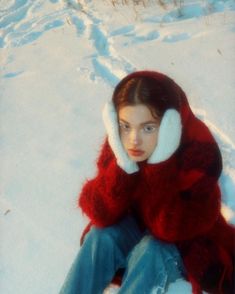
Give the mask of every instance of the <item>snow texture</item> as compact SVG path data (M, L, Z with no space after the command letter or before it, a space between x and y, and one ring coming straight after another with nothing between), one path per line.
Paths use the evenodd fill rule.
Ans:
M0 173L1 187L0 214L1 220L0 271L1 275L0 292L4 294L54 294L58 293L70 266L79 248L79 241L83 228L88 221L77 207L77 196L85 179L95 175L95 160L105 133L101 116L101 111L105 102L110 99L113 88L122 77L135 70L150 69L166 73L184 88L194 112L209 126L222 151L224 168L220 180L223 199L223 211L228 221L235 224L235 110L234 83L235 69L234 65L235 5L233 0L210 0L160 1L145 1L146 5L121 4L117 5L108 0L93 1L57 0L0 0L0 147L1 166ZM188 293L180 282L176 282L172 287L177 287L175 293Z

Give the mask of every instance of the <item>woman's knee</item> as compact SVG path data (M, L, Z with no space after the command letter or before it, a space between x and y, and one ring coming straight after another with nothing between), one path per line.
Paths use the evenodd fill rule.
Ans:
M154 273L158 273L158 277L167 275L169 277L169 281L173 281L180 277L184 276L184 268L182 260L177 248L174 244L172 244L155 239L153 236L148 235L143 238L134 248L129 256L128 261L128 265L130 269L137 267L142 267L146 270Z
M144 239L143 242L144 242L146 247L155 249L159 250L160 249L166 251L173 251L171 252L177 251L175 244L166 242L161 240L159 240L155 238L152 236L147 236L145 241Z
M111 229L109 228L98 228L94 226L93 226L88 233L85 239L85 242L91 242L96 244L107 245L113 245L115 242L115 240Z
M156 256L162 255L166 257L167 258L174 258L178 259L179 257L179 253L176 246L173 244L162 241L157 239L150 235L146 235L134 249L137 253L147 254L148 256L153 255L156 259Z

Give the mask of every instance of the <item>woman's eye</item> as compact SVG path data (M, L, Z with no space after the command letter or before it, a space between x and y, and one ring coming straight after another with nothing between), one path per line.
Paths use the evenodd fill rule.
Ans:
M124 123L119 123L120 129L125 131L129 131L130 129L129 125L128 125Z
M144 132L148 133L152 133L156 131L157 127L153 125L146 125L146 127L145 125L143 129L144 131Z

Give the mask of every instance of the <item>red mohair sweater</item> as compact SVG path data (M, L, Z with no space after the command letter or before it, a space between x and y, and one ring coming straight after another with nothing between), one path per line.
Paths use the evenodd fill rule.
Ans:
M180 114L182 122L182 132L180 144L176 151L165 161L154 164L143 162L139 164L139 171L129 175L117 165L116 158L106 139L97 162L98 172L95 178L87 181L83 187L79 197L79 206L82 210L91 220L90 224L100 227L105 227L116 223L123 217L134 210L135 214L144 226L158 239L176 244L181 254L187 273L187 278L192 284L194 294L199 294L204 290L210 293L232 294L234 290L234 258L235 228L226 222L220 212L221 204L221 195L218 183L218 179L221 173L222 165L221 155L216 142L205 124L195 117L189 106L185 95L180 87L170 80L171 85L178 94L177 99L181 101L177 110ZM165 78L164 75L148 72L140 72L142 74ZM133 77L139 74L132 74Z

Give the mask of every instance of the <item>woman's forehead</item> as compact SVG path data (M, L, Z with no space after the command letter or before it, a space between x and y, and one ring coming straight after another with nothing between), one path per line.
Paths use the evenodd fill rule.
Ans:
M150 110L146 105L142 104L139 104L135 105L130 105L124 106L120 108L118 113L119 119L131 124L135 124L137 125L149 123L157 123L158 121L152 114Z

